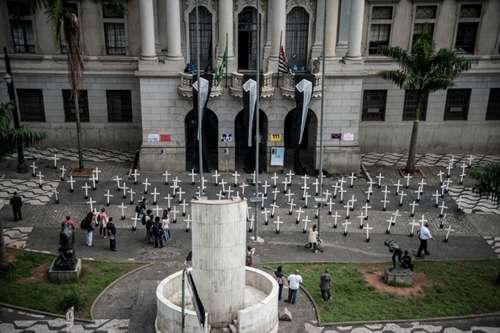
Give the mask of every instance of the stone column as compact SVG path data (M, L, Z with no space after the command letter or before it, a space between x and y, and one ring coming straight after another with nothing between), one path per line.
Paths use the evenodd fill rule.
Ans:
M181 47L181 23L180 19L181 17L179 0L166 0L167 16L167 59L178 60L183 58Z
M339 0L326 0L326 25L325 50L325 58L331 58L336 56L337 29L338 25L339 4Z
M224 51L226 46L226 34L227 36L228 58L234 58L234 52L233 39L234 41L233 32L233 25L234 21L233 14L233 0L219 0L219 5L218 9L219 15L219 25L218 38L219 42L220 56L224 55Z
M271 9L270 16L268 16L268 20L271 22L272 26L271 50L270 55L272 57L278 58L279 56L280 39L283 46L285 46L286 38L286 15L287 17L286 8L286 0L270 0Z
M347 60L361 60L361 47L363 27L364 14L365 0L352 0L351 4L350 25L349 38L349 42L348 51L346 57Z
M312 47L311 55L312 59L316 59L320 57L322 52L323 42L323 33L324 17L323 13L325 9L325 0L317 0L316 6L316 10L317 16L316 14L315 26L314 41Z
M141 58L145 60L152 60L156 59L155 44L155 30L154 11L154 7L153 0L140 0L139 3L140 16L141 32Z

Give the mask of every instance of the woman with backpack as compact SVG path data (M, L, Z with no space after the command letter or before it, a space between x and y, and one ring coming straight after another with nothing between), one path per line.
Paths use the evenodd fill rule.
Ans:
M93 246L93 231L94 229L92 224L93 222L94 216L93 212L89 212L86 217L82 220L81 225L81 229L85 230L87 232L86 237L85 244L88 248Z

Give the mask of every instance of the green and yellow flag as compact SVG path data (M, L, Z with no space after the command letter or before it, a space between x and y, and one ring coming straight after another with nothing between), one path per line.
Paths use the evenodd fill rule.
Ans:
M224 55L220 58L218 60L217 67L214 76L215 86L219 85L223 78L225 69L227 64L227 57L228 53L227 44L224 53Z

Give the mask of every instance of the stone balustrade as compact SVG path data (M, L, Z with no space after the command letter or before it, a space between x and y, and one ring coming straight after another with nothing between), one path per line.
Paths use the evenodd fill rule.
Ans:
M284 73L280 73L280 77L282 77L280 88L281 94L285 97L295 99L295 80L293 74ZM320 73L314 74L315 79L312 98L321 98L321 91L322 77Z
M178 92L179 96L188 98L192 98L192 91L193 77L195 81L197 76L189 73L180 72L180 83L178 87ZM223 92L223 85L222 80L216 87L215 82L213 82L212 88L210 96L211 98L221 96Z
M231 81L230 92L232 96L242 98L243 94L242 88L244 77L244 73L234 72L231 75ZM261 98L268 98L273 96L275 88L273 85L273 72L263 73L263 80L261 90Z

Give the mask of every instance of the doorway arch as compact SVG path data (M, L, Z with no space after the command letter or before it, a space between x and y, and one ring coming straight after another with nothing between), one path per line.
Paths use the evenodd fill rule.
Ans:
M306 173L310 175L315 174L316 166L316 148L318 121L314 112L309 108L304 129L303 138L301 144L298 144L300 133L301 118L300 120L301 111L294 108L286 115L284 123L285 166L285 168L294 170L296 174L302 174Z
M204 113L202 122L203 148L203 168L205 172L218 169L218 121L217 117L213 111L207 108ZM189 171L192 169L199 173L198 148L198 139L197 141L198 125L197 112L192 110L186 115L185 119L186 165L186 170Z
M252 131L252 146L248 147L248 129L249 115L247 109L242 109L235 118L235 170L242 170L247 173L252 173L255 168L255 142L256 120L256 114L254 117ZM259 131L260 135L259 158L259 172L267 172L267 144L268 122L266 114L260 109L259 116Z

